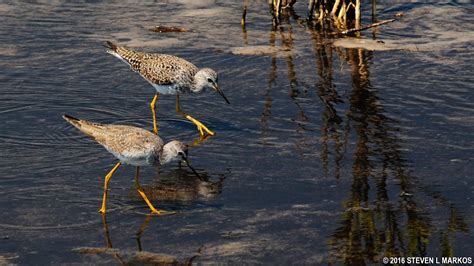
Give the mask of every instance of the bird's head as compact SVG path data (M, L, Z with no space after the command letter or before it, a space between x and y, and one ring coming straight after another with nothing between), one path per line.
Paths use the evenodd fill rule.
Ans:
M185 162L187 166L191 169L196 176L200 178L199 174L197 172L190 164L188 160L188 146L180 141L174 140L163 146L163 149L161 163L162 165L170 162L175 161L181 160Z
M203 68L198 71L195 76L196 84L196 91L194 92L201 92L205 90L206 89L211 89L220 94L228 104L230 103L223 93L218 84L218 78L217 73L213 70L209 68Z
M165 164L173 161L177 161L182 159L183 157L187 160L188 146L180 141L174 140L164 145L163 148L161 164Z

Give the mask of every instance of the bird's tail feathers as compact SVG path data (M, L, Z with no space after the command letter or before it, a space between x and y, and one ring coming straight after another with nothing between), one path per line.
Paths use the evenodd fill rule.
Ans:
M130 58L130 55L132 55L136 53L123 47L118 46L113 43L109 41L106 41L106 45L102 45L106 48L106 52L121 60L128 65L131 66L131 63L129 62ZM135 72L136 69L132 67L132 68Z
M104 135L104 132L105 126L101 124L75 118L66 114L65 113L62 117L68 122L75 127L85 134L95 139L97 139Z
M74 126L78 128L80 127L80 120L76 118L66 114L65 114L61 117L67 121Z
M109 41L106 41L106 44L102 45L106 48L106 52L122 60L124 60L122 56L120 54L118 50L119 50L119 47L115 44Z
M106 44L102 45L109 50L114 51L112 52L116 52L118 48L118 46L113 43L109 41L106 41Z

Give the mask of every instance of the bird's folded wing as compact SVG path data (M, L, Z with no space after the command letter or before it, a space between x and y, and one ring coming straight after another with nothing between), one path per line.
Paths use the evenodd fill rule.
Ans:
M162 140L157 136L151 132L147 131L143 129L129 126L117 125L109 125L108 127L105 143L100 143L103 145L111 152L124 155L131 156L149 153L157 149L161 149L163 145Z
M169 86L177 83L179 78L183 84L191 84L192 81L197 71L197 67L191 63L185 60L171 55L152 54L144 56L140 65L139 73L146 79L151 82L157 85Z

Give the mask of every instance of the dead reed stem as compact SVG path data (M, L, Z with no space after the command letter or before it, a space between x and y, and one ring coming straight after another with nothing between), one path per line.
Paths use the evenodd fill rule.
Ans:
M340 22L341 21L345 22L346 18L345 20L346 12L346 5L345 1L343 1L341 6L340 11L337 18Z
M313 19L314 13L315 4L315 0L309 0L308 9L308 19L311 20Z
M335 17L335 15L337 11L337 9L340 3L340 0L335 0L331 13L331 16L334 17Z
M372 22L375 22L376 20L376 0L372 0L372 12L371 14L372 18Z
M248 4L248 0L244 0L244 4L241 20L241 26L244 27L245 27L246 21L246 17Z
M360 9L361 5L360 0L356 0L355 9L355 28L357 29L361 27L361 13Z

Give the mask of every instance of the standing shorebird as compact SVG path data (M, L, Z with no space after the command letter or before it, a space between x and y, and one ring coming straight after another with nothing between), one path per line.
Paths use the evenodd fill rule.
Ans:
M118 46L107 40L107 52L120 59L129 65L133 71L137 72L145 79L156 89L156 93L150 105L153 116L153 128L156 135L158 130L157 127L155 107L159 94L176 94L176 112L195 124L201 135L204 135L204 131L210 135L216 135L199 121L181 110L179 98L179 93L201 93L208 89L212 89L221 95L228 104L230 103L223 93L218 84L218 78L216 72L209 68L198 69L195 65L181 58L171 55L151 53L138 52L130 50L122 46Z
M160 137L146 130L136 127L123 125L101 124L75 118L67 115L63 115L64 119L84 133L92 138L107 149L111 153L116 157L119 161L105 177L104 190L102 205L99 212L106 213L106 201L109 181L114 173L122 163L136 166L135 185L138 192L154 214L161 214L167 211L155 209L139 185L139 167L147 165L163 165L172 161L183 159L190 169L199 177L199 174L192 168L187 159L187 146L181 142L177 141L172 141L164 145Z

